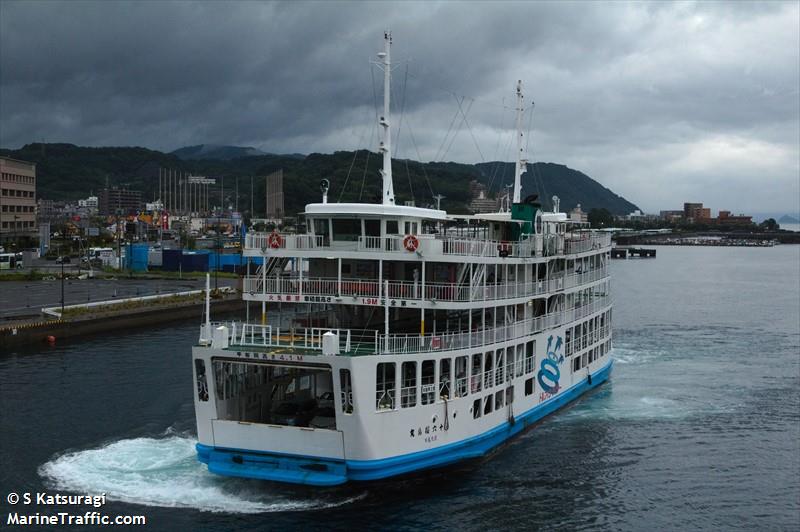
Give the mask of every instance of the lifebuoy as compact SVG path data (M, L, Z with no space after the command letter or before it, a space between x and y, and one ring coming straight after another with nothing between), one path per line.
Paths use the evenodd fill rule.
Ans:
M418 249L419 245L419 240L415 235L411 234L406 236L403 240L403 245L406 250L410 252L414 252Z
M276 249L282 247L283 243L283 238L277 232L273 231L268 238L268 243L270 248Z

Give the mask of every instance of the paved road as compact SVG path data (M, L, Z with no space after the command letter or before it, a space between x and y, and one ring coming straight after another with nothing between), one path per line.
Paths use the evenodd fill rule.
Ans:
M179 280L170 279L148 280L118 278L120 279L88 279L84 280L68 279L64 281L64 297L66 305L147 295L199 289L204 288L206 282L204 278ZM0 320L4 320L26 316L39 315L42 307L57 306L61 304L61 279L53 281L8 281L0 282ZM219 286L235 286L236 279L218 278Z

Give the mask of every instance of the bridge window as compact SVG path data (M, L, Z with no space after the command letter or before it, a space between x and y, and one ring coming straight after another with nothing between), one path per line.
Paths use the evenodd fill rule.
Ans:
M377 367L376 392L376 408L379 410L391 410L395 408L395 363L379 363Z
M361 221L357 219L333 219L333 240L340 241L357 241L361 235Z
M416 406L417 402L417 364L413 361L405 362L402 363L402 369L401 407L408 408Z
M396 220L387 220L386 223L386 234L389 235L394 235L399 234L398 225L398 221Z

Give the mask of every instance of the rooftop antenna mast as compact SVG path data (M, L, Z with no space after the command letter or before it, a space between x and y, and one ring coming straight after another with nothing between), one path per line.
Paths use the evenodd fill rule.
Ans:
M517 103L516 111L517 111L516 121L517 129L517 158L515 166L515 176L513 192L513 203L521 203L521 180L522 174L526 172L527 168L527 160L523 155L523 144L522 117L524 110L522 88L522 81L518 80L516 89Z
M436 200L436 206L437 210L441 210L441 200L446 198L446 196L439 194L437 194L432 197Z
M384 71L384 105L383 116L380 117L379 122L382 133L379 145L379 150L383 155L383 166L380 172L382 179L382 204L387 205L395 205L395 199L393 187L391 161L391 136L389 119L390 115L390 93L391 71L390 49L392 40L391 37L391 32L387 30L384 34L384 51L377 54L379 61L375 63Z

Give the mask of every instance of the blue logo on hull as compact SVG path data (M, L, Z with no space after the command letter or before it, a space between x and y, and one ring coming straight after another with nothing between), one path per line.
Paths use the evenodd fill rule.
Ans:
M560 371L559 365L565 360L563 354L556 354L562 348L562 338L558 336L553 346L553 338L552 334L548 339L547 346L547 357L542 360L540 364L540 369L537 375L537 381L544 392L552 394L557 393L559 389Z

